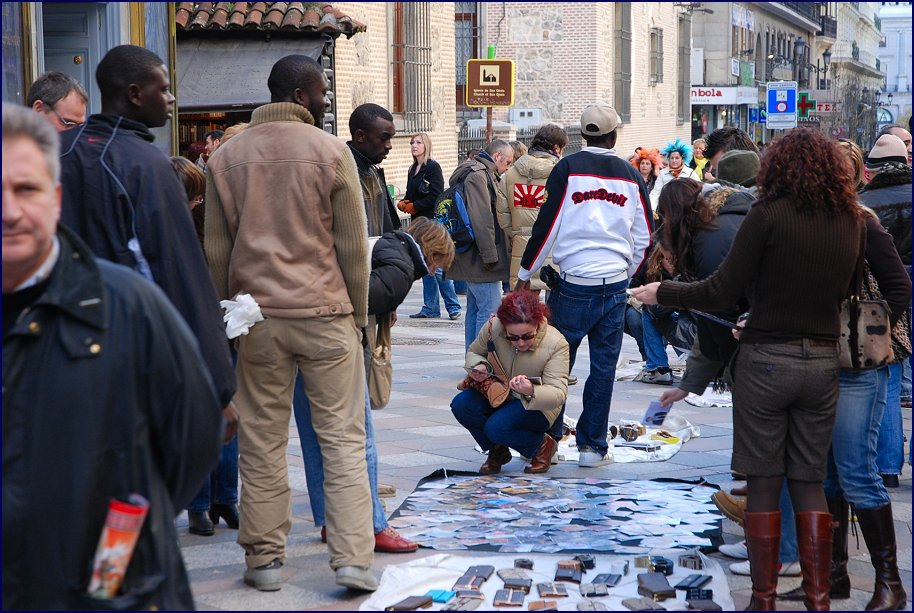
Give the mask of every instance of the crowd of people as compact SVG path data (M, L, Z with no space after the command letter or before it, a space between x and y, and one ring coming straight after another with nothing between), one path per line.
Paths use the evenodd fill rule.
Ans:
M210 132L195 159L170 158L153 145L151 129L164 125L175 111L167 69L152 51L126 44L108 52L97 69L102 112L86 117L86 89L63 73L46 73L31 87L28 108L3 104L3 608L194 608L173 519L186 508L190 533L209 537L221 520L238 532L247 584L261 591L281 590L292 515L286 456L292 414L299 429L314 523L327 545L337 584L358 591L375 591L374 553L409 553L419 548L389 525L380 499L372 411L388 401L391 373L378 358L412 284L422 278L423 306L411 319L439 318L463 319L466 375L450 405L454 416L487 455L479 474L497 474L518 453L528 474L544 474L555 461L577 352L586 336L591 364L573 437L582 470L614 462L608 427L623 334L633 335L645 364L636 381L669 386L660 399L664 407L723 382L733 391L734 431L732 470L746 476L747 487L714 500L745 528L746 541L730 548L752 578L751 610L773 610L778 598L800 600L816 611L849 594L847 531L854 510L877 576L868 611L904 607L889 489L897 486L905 456L901 409L911 403L911 133L900 125L886 128L868 151L807 128L784 132L761 152L747 133L722 127L690 144L679 139L623 157L615 149L623 120L610 104L592 103L579 118L585 148L568 156L566 130L551 124L540 127L530 146L496 139L460 163L446 180L427 133L412 134L405 194L396 203L381 165L394 145L395 117L379 104L361 104L349 116L349 142L322 131L329 84L318 62L296 54L274 63L267 84L271 102L254 110L250 122ZM149 512L115 603L88 593L92 559L110 502L138 494L149 500ZM859 369L839 368L840 304L863 278L865 290L888 304L894 351L889 362ZM457 248L438 204L446 190L459 190L473 240ZM253 301L240 333L226 330L220 305ZM802 574L801 588L778 595L777 577ZM685 374L674 378L667 346L686 358ZM465 283L465 310L454 284Z

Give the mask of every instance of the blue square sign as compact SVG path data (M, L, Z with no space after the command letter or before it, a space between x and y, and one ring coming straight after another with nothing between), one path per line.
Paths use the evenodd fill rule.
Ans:
M767 110L769 118L776 115L795 114L797 111L797 86L796 82L768 82Z

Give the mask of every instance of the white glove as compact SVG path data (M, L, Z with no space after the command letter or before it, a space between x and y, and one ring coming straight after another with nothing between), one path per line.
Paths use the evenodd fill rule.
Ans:
M226 313L223 318L226 323L226 336L230 339L247 334L250 328L256 323L264 320L260 307L250 294L237 294L234 300L224 300L220 302L220 306L225 309Z

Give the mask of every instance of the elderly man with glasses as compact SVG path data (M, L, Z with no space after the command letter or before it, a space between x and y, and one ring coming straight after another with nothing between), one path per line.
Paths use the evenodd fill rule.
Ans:
M37 112L42 113L46 119L59 133L84 124L86 119L88 96L82 85L70 76L58 71L50 71L41 75L30 87L27 105Z

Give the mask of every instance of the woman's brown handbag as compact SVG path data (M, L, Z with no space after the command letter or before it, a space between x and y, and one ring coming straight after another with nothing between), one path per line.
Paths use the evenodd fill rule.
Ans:
M839 367L859 370L880 368L894 361L888 305L882 297L865 261L866 229L864 224L854 282L854 293L842 302L840 314Z
M495 351L494 343L491 337L492 331L491 318L488 324L489 338L487 349L487 361L493 373L481 382L477 382L469 375L458 385L458 389L473 389L486 396L491 407L498 408L507 400L510 394L510 389L508 385L508 376Z
M373 346L367 375L371 409L376 410L384 408L389 402L392 386L392 351L390 318L389 314L377 316L377 333Z

